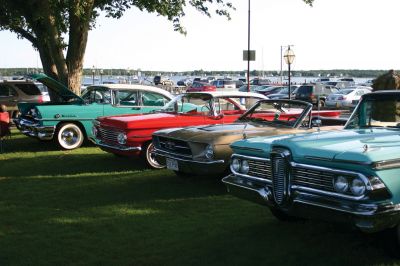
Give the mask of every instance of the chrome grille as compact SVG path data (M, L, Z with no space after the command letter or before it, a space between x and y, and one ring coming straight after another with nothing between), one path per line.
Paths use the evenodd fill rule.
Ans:
M247 160L249 164L249 170L248 175L251 176L264 179L271 180L271 175L272 177L271 170L271 166L270 161L269 161L248 160Z
M278 154L272 156L271 162L272 166L272 177L273 193L275 201L279 205L283 203L285 198L285 192L287 188L287 172L288 170L286 164L286 159L282 156Z
M123 132L121 131L115 130L114 128L110 128L98 127L99 131L98 135L101 140L106 143L118 143L117 140L118 133L119 134Z
M160 149L169 152L179 155L188 156L192 156L192 153L190 148L187 142L179 140L168 138L162 137L158 137L158 141L157 142Z
M333 192L334 191L333 184L334 175L335 174L320 170L310 169L296 166L292 168L292 185L300 186L310 188L316 189Z

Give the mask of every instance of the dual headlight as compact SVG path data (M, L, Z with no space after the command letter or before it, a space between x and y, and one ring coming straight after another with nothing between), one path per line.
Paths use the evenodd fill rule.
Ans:
M122 145L126 144L127 137L125 133L119 133L117 136L117 142Z
M208 145L205 150L204 152L204 156L208 159L213 159L214 155L214 150L212 145Z
M363 196L367 188L367 186L363 180L359 177L348 177L339 175L334 178L334 188L336 192L344 194L348 194L350 193L355 196Z
M248 174L249 170L250 170L248 161L244 159L242 159L234 158L231 163L231 169L234 173L235 172L243 174Z

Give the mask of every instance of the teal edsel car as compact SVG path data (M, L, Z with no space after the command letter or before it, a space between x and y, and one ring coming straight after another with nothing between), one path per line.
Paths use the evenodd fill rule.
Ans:
M104 84L89 86L80 98L66 87L60 83L43 74L37 74L29 77L44 84L52 92L52 98L50 102L42 104L20 103L18 107L21 114L13 121L21 132L28 136L34 137L40 140L55 140L61 148L69 150L77 148L81 146L85 138L90 139L93 137L92 132L92 121L100 116L106 116L122 114L138 114L147 113L159 109L174 97L164 89L150 86L125 84Z
M343 130L298 134L251 138L235 142L230 145L233 150L230 167L232 174L222 179L232 195L268 206L275 217L282 220L292 220L298 217L324 219L330 221L345 222L365 232L376 232L388 229L390 237L395 241L398 255L400 251L399 247L400 231L400 91L379 91L364 95L350 117Z

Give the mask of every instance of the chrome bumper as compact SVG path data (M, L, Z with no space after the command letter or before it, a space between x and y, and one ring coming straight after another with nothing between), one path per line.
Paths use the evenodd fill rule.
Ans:
M290 215L308 218L313 218L331 221L346 222L354 225L364 232L375 232L392 227L400 223L400 205L388 201L376 203L361 203L336 199L335 198L297 191L293 191L290 202L280 209ZM226 185L228 192L240 198L270 207L277 208L273 198L271 188L266 183L255 180L251 180L233 175L229 175L221 180Z
M177 154L167 152L159 149L155 148L154 153L160 162L165 163L166 158L172 159L177 161L180 168L180 171L189 173L200 174L213 174L222 173L226 170L225 161L224 159L208 161L203 161L192 159L192 156L188 156L185 158L175 155Z
M55 132L55 126L42 126L38 123L33 121L21 118L17 118L13 120L16 126L24 135L37 138L41 140L52 140Z
M142 149L139 145L138 147L120 146L107 144L97 140L91 139L95 144L101 148L103 148L109 150L126 151L141 151Z

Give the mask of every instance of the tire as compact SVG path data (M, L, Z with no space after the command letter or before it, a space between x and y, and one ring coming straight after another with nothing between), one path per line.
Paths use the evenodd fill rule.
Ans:
M80 147L82 144L84 140L84 135L81 129L78 125L71 123L64 123L66 124L61 124L58 130L57 129L56 139L57 143L62 149L69 150L75 149Z
M273 216L280 221L287 222L295 222L303 220L303 219L297 217L291 216L287 214L281 210L280 210L276 208L271 207L270 210Z
M154 146L152 142L147 142L143 147L143 149L141 155L142 158L148 167L155 169L161 169L165 168L165 165L162 164L157 161L153 152L154 150Z

